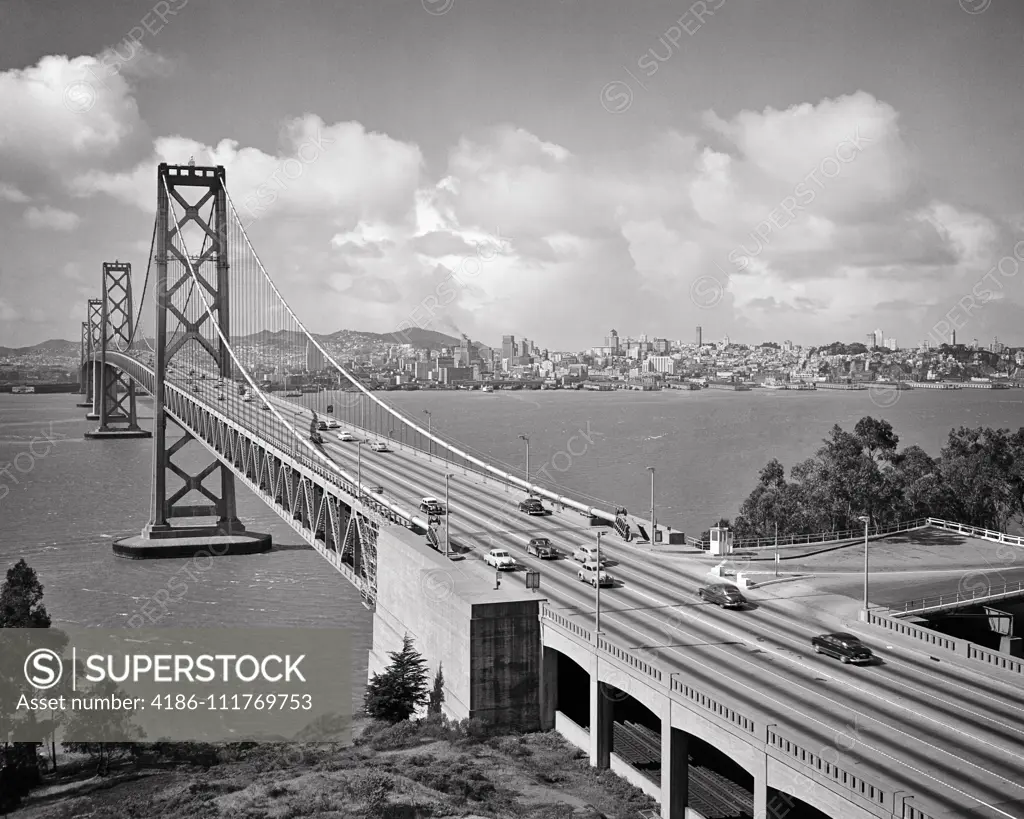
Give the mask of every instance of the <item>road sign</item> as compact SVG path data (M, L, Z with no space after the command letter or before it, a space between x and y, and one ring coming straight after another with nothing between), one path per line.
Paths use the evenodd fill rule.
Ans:
M540 585L540 572L536 571L527 571L525 575L525 580L526 588L536 590Z

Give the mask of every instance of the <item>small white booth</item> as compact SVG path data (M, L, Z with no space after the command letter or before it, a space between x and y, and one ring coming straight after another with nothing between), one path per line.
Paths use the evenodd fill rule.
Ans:
M716 556L728 555L732 554L733 548L733 534L728 528L716 526L710 529L710 554Z

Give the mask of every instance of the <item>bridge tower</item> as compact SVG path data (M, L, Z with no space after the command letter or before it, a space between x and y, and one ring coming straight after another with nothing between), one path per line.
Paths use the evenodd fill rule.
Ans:
M161 164L158 168L154 298L156 311L154 371L153 485L150 520L141 535L114 543L115 555L133 558L262 553L272 547L270 535L247 532L237 515L234 475L229 467L216 458L197 473L173 459L196 438L183 427L181 437L168 446L167 428L170 417L165 399L168 366L190 341L210 355L220 375L229 380L232 375L232 359L225 339L230 339L228 217L225 168ZM192 320L172 300L182 287L187 294L197 279L211 303ZM208 238L202 255L189 259L174 240L190 222ZM172 519L217 518L215 524L171 526ZM208 321L224 336L215 344L201 332ZM205 497L207 504L179 504L193 491ZM184 484L170 495L168 489L168 472ZM170 204L172 196L183 216L175 223ZM219 475L217 490L204 485L207 477ZM197 442L193 452L207 450ZM176 322L169 333L169 318ZM209 204L207 216L201 212Z
M100 350L102 333L102 299L89 299L87 309L89 341L89 355L90 361L87 368L88 374L88 394L91 410L86 416L86 420L100 420L100 397L102 388L99 382L100 374L100 367L93 357Z
M116 262L103 264L103 294L100 307L100 331L99 362L95 366L94 389L100 425L96 430L83 434L88 439L129 438L149 438L151 433L138 427L134 381L124 372L108 363L108 352L113 348L124 353L130 347L134 327L131 282L131 264Z
M84 396L83 400L77 403L76 407L92 407L92 399L91 390L92 386L91 375L91 342L88 322L81 322L81 346L79 371L80 387L80 395Z

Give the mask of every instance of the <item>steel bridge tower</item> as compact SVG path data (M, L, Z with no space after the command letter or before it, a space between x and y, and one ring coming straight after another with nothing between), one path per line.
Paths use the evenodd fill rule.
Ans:
M81 325L81 346L79 371L80 389L80 395L84 396L83 400L77 403L76 407L92 407L92 377L91 372L92 364L91 360L92 348L88 321L83 321Z
M91 410L86 416L86 420L99 420L100 416L99 397L101 390L98 384L100 376L98 363L94 357L100 350L102 332L102 299L89 299L87 307L88 341L89 346L87 372L88 389L87 396Z
M151 433L138 427L135 385L133 380L121 370L108 363L108 352L115 351L125 352L131 344L134 326L131 281L131 264L116 262L103 264L103 296L101 300L90 300L90 318L95 313L94 302L100 301L98 319L99 351L93 348L92 353L99 355L99 362L93 361L93 413L101 423L96 430L83 434L88 439L125 438L149 438Z
M198 554L244 554L265 551L271 547L271 536L247 532L237 515L234 473L231 468L216 458L197 474L175 461L175 456L197 439L186 429L181 428L182 436L168 446L167 426L170 419L164 402L168 368L189 341L208 352L221 376L231 379L232 359L225 339L230 338L227 198L224 168L170 165L163 162L158 169L154 297L156 312L154 375L153 482L150 520L140 535L115 543L115 553L128 557L180 557ZM191 320L172 300L182 287L187 294L193 281L192 270L207 293L211 309L199 311L199 316ZM190 261L174 241L188 223L193 223L209 238L204 253ZM173 519L217 518L216 524L171 526ZM207 322L215 323L223 337L215 344L202 334ZM179 502L195 491L210 503L187 505ZM174 494L168 494L168 473L173 473L183 484ZM183 214L176 224L171 218L171 197ZM207 487L204 480L215 474L219 477L217 490ZM168 332L169 317L178 322L173 333ZM200 213L208 203L212 205L206 218ZM193 450L209 451L198 442Z

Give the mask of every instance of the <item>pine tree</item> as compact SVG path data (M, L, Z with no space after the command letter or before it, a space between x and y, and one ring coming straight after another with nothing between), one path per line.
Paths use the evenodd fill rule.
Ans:
M5 582L0 590L0 628L48 628L51 624L50 618L41 602L43 595L43 587L33 569L27 565L24 559L20 559L7 573Z
M427 699L427 665L425 659L414 649L412 637L404 635L402 651L389 653L393 662L383 673L374 675L367 687L364 703L365 711L372 717L395 723L408 719Z
M430 693L427 708L428 715L440 715L442 712L442 705L445 700L443 688L444 682L442 667L440 663L434 680L433 687Z

